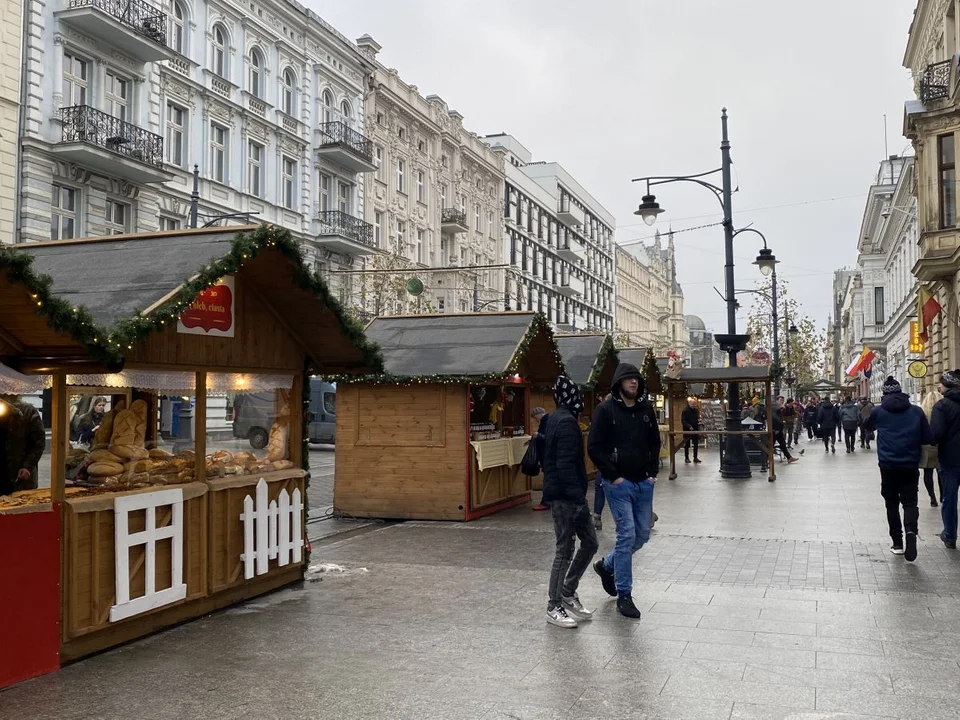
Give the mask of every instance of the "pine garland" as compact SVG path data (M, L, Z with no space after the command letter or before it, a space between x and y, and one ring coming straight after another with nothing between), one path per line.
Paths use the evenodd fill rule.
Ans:
M293 264L293 281L297 286L314 294L337 319L343 333L363 354L365 364L377 371L383 368L382 354L377 346L366 339L362 325L351 317L330 291L323 279L307 267L300 246L284 228L263 224L254 231L235 235L227 254L200 268L192 278L186 281L175 296L147 316L140 314L118 321L110 330L97 326L88 310L81 306L73 307L69 302L57 297L50 276L35 273L32 268L33 257L12 247L0 248L0 267L11 281L25 285L37 303L37 314L46 316L48 325L56 331L70 335L87 348L91 358L110 364L122 360L123 355L152 332L164 329L167 323L176 323L181 314L194 302L200 293L215 285L223 276L235 273L248 261L256 257L265 249L276 249Z
M641 373L644 379L647 393L653 395L662 395L664 392L664 387L662 379L656 359L652 349L648 348L645 355L643 366Z

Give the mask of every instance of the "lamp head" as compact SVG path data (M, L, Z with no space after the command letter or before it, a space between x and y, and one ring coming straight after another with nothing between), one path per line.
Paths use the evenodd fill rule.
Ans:
M791 323L788 332L792 335L796 336L795 335L799 334L799 330L796 325L792 322Z
M778 262L772 252L769 248L764 248L759 251L759 253L753 264L758 266L762 275L765 276L769 276Z
M655 224L659 215L664 212L657 202L655 195L649 194L643 197L638 209L634 214L640 216L646 225L651 226Z

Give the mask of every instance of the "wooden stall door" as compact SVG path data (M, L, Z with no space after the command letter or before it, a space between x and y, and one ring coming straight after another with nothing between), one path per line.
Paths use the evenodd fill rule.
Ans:
M522 473L519 465L511 466L499 466L480 471L477 466L476 452L471 447L470 452L470 465L471 469L470 484L470 510L475 511L529 494L530 489L530 478Z

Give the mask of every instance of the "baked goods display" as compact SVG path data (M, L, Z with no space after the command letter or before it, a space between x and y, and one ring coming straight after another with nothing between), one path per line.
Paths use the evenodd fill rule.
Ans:
M0 496L0 511L52 503L51 488L17 491L9 495ZM66 496L70 498L96 494L94 490L72 487L66 489Z
M274 461L268 459L258 459L253 453L242 451L234 453L224 450L219 450L208 456L206 460L206 477L211 478L224 477L238 475L249 475L270 472L278 470L290 469L294 466L293 462L285 459Z

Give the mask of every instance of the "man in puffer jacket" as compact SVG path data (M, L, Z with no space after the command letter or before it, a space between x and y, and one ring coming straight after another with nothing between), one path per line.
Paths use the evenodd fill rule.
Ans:
M835 454L835 437L836 431L839 425L839 414L836 407L828 398L825 398L818 409L817 420L817 426L820 428L825 449L825 453L831 451Z
M892 541L891 552L897 555L903 555L907 561L914 561L917 555L919 467L922 445L932 443L933 437L930 426L921 408L911 404L908 396L902 392L900 385L892 376L888 376L883 386L883 395L880 407L875 409L864 425L868 431L878 431L877 450L881 479L881 494L885 501L889 530ZM903 522L901 526L900 508L901 504L903 508ZM904 529L907 539L904 545Z
M931 423L935 440L938 447L940 477L943 483L941 506L941 515L943 523L943 530L939 537L948 549L956 549L958 522L958 487L960 487L960 370L956 369L943 373L940 383L940 389L944 397L934 406L931 417Z
M839 414L841 426L844 434L846 446L846 452L849 454L855 452L857 430L860 424L860 413L858 408L851 397L847 396L844 402L841 406Z
M543 500L552 510L556 540L556 552L550 576L547 622L559 627L570 628L577 627L577 620L589 620L593 611L586 610L579 601L577 587L599 546L586 496L588 483L583 450L582 432L578 420L584 406L578 385L563 375L555 383L554 394L557 409L552 413L547 427L543 463L544 485ZM575 537L580 539L580 547L574 557Z

